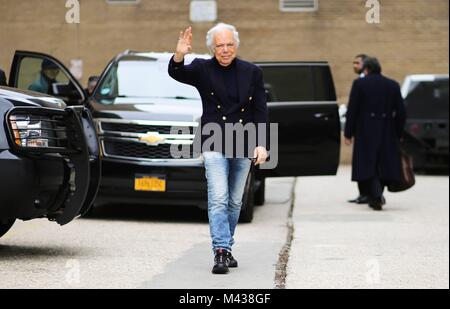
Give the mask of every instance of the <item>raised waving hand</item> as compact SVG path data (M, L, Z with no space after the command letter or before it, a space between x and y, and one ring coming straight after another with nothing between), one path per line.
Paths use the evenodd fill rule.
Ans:
M177 63L183 61L185 55L186 55L192 52L192 28L188 27L185 31L181 31L179 37L177 45L174 59Z

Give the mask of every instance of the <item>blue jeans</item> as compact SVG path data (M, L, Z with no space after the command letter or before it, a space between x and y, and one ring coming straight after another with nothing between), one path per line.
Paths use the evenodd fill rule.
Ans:
M233 238L240 214L246 181L251 167L251 160L247 158L226 158L222 153L216 152L205 152L203 153L208 189L208 214L213 251L219 248L231 251L234 242Z

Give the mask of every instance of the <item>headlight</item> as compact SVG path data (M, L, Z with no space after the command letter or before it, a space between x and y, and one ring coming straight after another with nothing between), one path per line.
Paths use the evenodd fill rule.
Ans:
M40 117L24 115L12 115L9 119L14 136L14 142L19 146L23 147L40 148L53 147L55 142L54 130L52 128L52 120L49 118L40 116Z

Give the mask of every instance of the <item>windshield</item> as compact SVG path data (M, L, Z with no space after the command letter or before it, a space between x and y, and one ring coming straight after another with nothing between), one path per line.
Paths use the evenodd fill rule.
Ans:
M200 96L198 92L194 87L177 82L169 76L167 70L168 66L168 62L159 61L148 58L144 60L121 60L110 68L107 74L97 89L94 97L101 103L106 104L114 104L117 98L164 98L187 99L196 99L200 100Z

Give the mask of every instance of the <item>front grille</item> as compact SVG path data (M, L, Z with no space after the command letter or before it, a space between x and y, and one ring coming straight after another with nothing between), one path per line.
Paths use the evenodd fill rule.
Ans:
M152 146L142 143L138 142L134 142L113 140L104 140L104 150L106 156L116 156L140 159L175 159L170 152L171 144L163 144L156 146ZM189 147L185 146L184 147L190 149L187 151L181 151L181 145L178 145L180 151L183 159L194 158L192 148L193 150L193 145L189 145Z
M134 159L180 159L172 156L170 149L173 144L180 150L173 155L181 155L181 159L194 159L192 148L193 137L195 128L193 123L178 122L173 124L166 122L135 121L130 123L125 121L121 122L117 121L99 120L99 126L101 130L103 143L102 142L105 157L116 157ZM157 132L165 141L156 146L148 144L138 139L149 132ZM171 135L171 129L174 127L183 129ZM186 149L182 151L182 143Z
M101 127L103 131L125 132L128 133L138 133L157 132L160 134L171 134L171 126L163 125L144 125L136 124L120 123L102 122ZM189 129L189 134L193 134L194 128L190 126ZM185 131L187 127L183 127Z

